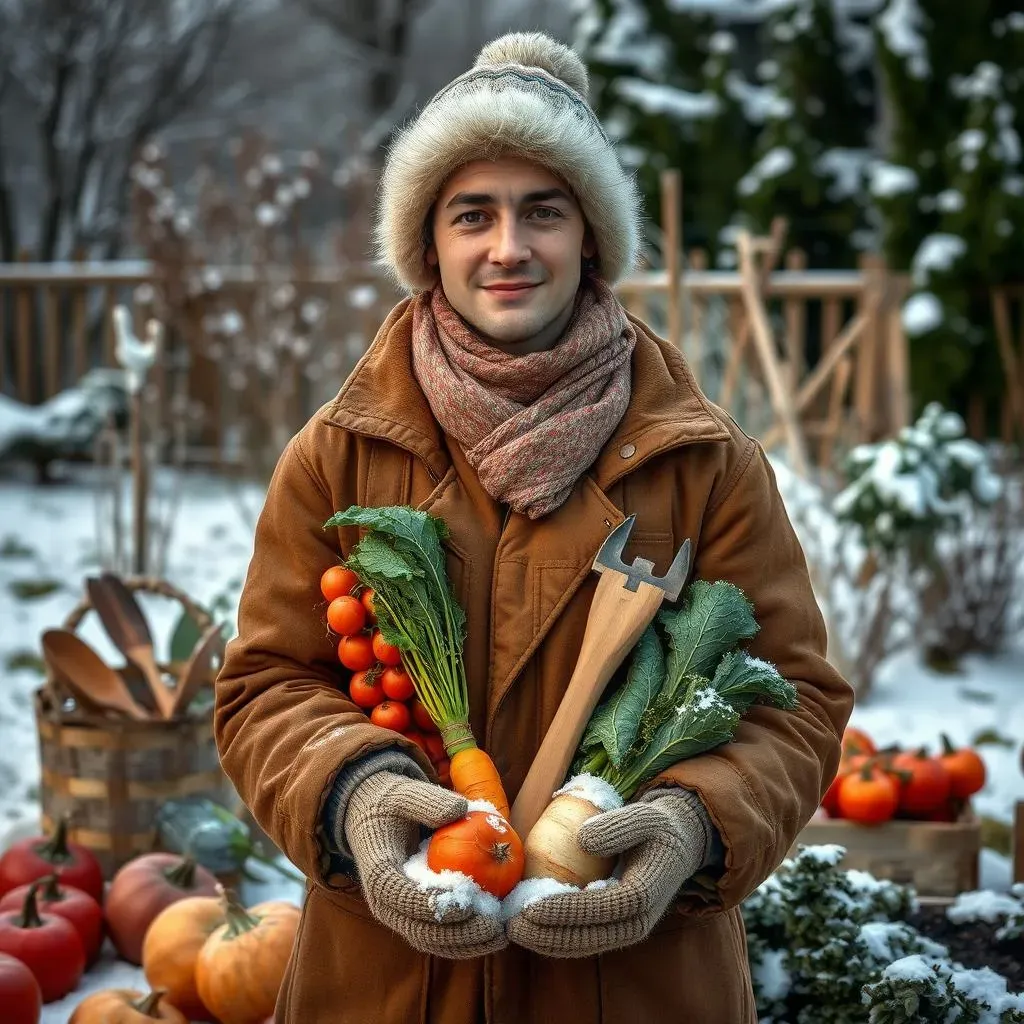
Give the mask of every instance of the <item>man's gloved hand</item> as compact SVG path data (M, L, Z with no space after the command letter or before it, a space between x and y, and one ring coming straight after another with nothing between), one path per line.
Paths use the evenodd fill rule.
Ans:
M433 830L464 817L469 809L466 799L440 786L387 771L377 771L359 784L349 799L344 827L366 901L374 916L422 952L455 959L478 957L501 949L508 945L502 921L481 915L473 910L450 907L440 919L435 909L437 894L422 890L403 873L402 866L420 843L419 825Z
M625 855L621 880L606 887L550 896L528 905L506 925L511 942L550 957L586 957L631 945L645 938L670 905L684 883L702 866L710 845L710 821L695 794L666 789L649 792L638 802L596 815L581 826L578 833L579 844L586 852L599 856Z

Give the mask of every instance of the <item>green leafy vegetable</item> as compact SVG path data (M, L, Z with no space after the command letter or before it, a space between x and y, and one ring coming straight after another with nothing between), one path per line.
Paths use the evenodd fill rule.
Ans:
M715 689L708 687L696 691L690 701L681 705L656 731L650 741L635 755L622 779L621 785L633 791L643 782L682 759L695 756L731 739L741 716Z
M626 680L615 692L611 699L596 709L590 720L582 744L586 749L602 745L613 765L618 769L627 750L632 746L644 715L658 694L665 675L665 656L655 629L652 624L645 630L637 644Z
M755 636L759 629L751 604L740 589L724 580L711 583L697 580L688 587L680 608L662 612L633 648L629 670L623 682L593 713L577 752L571 771L596 775L610 783L625 800L633 795L639 786L679 760L695 756L730 740L743 714L756 702L790 710L797 706L797 691L773 666L737 648L740 643ZM659 630L669 645L666 659Z
M711 676L720 658L740 641L752 638L759 629L750 603L739 588L725 581L708 582L698 579L688 587L684 605L677 611L663 611L658 618L669 638L668 681L671 692L676 693L684 677L692 675Z

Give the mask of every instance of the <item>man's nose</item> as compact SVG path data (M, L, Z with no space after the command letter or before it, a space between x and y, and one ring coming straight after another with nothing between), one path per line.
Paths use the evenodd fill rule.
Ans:
M517 218L502 218L498 223L490 255L491 262L507 266L514 266L528 261L531 256L531 251L526 238L526 233Z

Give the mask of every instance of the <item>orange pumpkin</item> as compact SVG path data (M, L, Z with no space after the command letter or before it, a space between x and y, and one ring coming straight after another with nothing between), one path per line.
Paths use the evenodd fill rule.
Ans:
M525 866L525 855L521 840L509 823L496 813L483 811L471 811L462 819L438 829L431 838L427 851L427 865L433 871L454 870L469 876L484 890L502 900L522 878Z
M300 916L298 907L278 900L259 904L247 910L229 893L224 894L226 922L211 934L200 951L195 968L196 985L201 999L222 1024L261 1024L267 1016L273 1014L298 927Z
M857 754L873 755L878 751L874 742L868 734L860 729L848 726L844 731L841 744L842 748L842 755L844 759Z
M147 929L142 948L142 966L149 985L167 990L167 1000L192 1021L215 1021L215 1017L202 1001L196 985L196 961L200 951L209 937L226 919L223 900L212 897L188 897L173 903L159 913Z
M189 1024L188 1019L175 1007L165 1000L166 990L156 989L147 994L131 989L108 989L91 994L80 1003L69 1018L68 1024L143 1024L157 1020L166 1024Z

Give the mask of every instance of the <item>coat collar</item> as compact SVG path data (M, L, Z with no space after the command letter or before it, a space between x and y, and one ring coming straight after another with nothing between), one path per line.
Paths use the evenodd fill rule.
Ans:
M730 436L699 389L682 355L666 342L656 337L641 320L628 316L638 335L632 363L633 379L629 407L590 471L596 485L604 490L654 456L686 444L727 440ZM413 374L411 353L412 299L404 299L391 312L337 396L322 412L324 420L353 432L390 441L421 459L434 479L441 480L449 465L442 433Z

